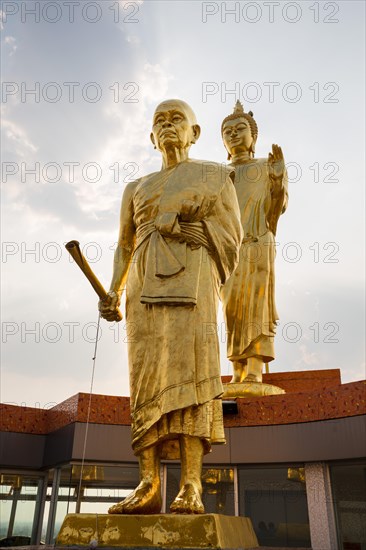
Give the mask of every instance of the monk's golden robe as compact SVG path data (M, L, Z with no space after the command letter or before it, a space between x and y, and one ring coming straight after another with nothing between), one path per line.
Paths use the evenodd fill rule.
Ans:
M240 251L240 258L238 267L221 290L221 298L223 305L227 334L227 354L231 361L245 361L248 357L261 356L265 363L274 359L274 338L278 316L275 303L275 279L274 264L276 251L274 238L279 217L286 210L288 197L287 190L287 173L283 179L282 184L275 191L269 177L267 159L252 159L242 164L235 165L235 182L244 233L244 239Z
M226 281L238 263L242 233L238 203L232 179L233 170L211 163L189 160L168 169L146 176L127 186L122 202L120 246L133 252L126 283L126 318L129 329L128 345L132 423L132 443L135 454L152 445L160 445L161 457L176 459L179 433L201 437L206 453L212 443L224 443L221 400L219 398L223 391L220 374L218 337L211 328L215 325L220 284Z

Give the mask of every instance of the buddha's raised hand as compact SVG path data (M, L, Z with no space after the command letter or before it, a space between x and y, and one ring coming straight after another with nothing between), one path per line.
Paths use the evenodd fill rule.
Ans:
M268 158L268 168L269 176L274 185L281 185L282 181L285 171L285 163L283 153L281 147L276 144L272 144L272 152L269 153Z

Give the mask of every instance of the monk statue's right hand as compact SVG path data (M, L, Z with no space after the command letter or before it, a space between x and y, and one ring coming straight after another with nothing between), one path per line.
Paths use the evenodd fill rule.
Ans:
M109 291L105 299L99 301L98 308L102 318L103 318L110 322L120 320L118 317L117 310L120 304L120 294L114 291Z

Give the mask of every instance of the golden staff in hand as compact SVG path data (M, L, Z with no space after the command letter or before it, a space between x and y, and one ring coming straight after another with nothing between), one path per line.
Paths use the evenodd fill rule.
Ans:
M65 247L84 274L96 292L99 297L102 301L106 299L108 295L106 291L92 270L87 260L81 251L79 246L79 242L75 240L72 240L65 245ZM116 314L116 321L122 320L122 315L119 309L117 309Z

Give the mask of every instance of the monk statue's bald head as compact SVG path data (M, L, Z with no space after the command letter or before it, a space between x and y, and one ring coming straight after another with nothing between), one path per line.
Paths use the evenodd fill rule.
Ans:
M154 113L151 140L155 147L164 154L172 150L183 153L185 151L184 155L178 154L181 158L185 157L191 145L196 142L200 134L200 128L196 121L196 117L191 107L185 101L178 99L168 99L160 103L156 108Z
M163 101L156 107L154 115L158 112L162 111L166 111L167 109L176 108L179 110L184 112L188 119L191 124L193 125L197 124L196 116L193 110L188 103L182 100L178 99L169 99Z

